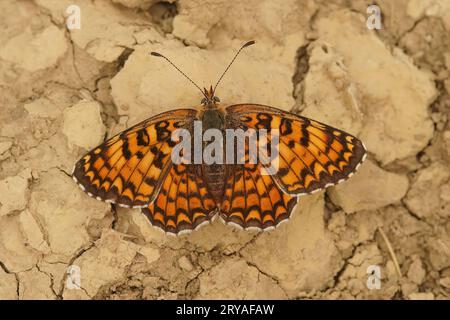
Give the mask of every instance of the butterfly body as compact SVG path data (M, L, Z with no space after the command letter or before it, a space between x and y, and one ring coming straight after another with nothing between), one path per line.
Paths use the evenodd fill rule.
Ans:
M224 188L224 182L226 167L226 165L222 163L213 163L209 165L201 164L201 169L205 178L206 183L209 191L213 197L216 203L220 203L222 199ZM201 118L202 124L202 137L206 131L212 129L216 129L220 131L223 136L225 125L225 121L223 112L216 107L212 109L206 109L203 113ZM204 141L202 150L207 146L209 142ZM222 152L225 152L224 148Z

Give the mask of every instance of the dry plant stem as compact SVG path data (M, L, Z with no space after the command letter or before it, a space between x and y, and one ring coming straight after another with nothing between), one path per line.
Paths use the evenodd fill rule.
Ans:
M384 240L389 252L394 263L395 269L400 279L402 276L399 264L397 258L389 240L384 232L381 228L382 227L378 227L378 231L379 231L383 239Z

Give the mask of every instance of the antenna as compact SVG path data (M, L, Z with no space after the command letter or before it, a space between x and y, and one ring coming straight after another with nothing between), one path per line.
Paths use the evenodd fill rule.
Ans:
M173 63L166 57L163 55L157 52L151 52L150 54L154 56L163 58L167 61L177 70L186 78L193 84L195 85L200 92L204 95L206 99L208 99L207 95L201 89L197 84L182 71Z
M245 43L238 51L235 55L234 57L228 65L225 70L222 74L214 87L213 93L215 93L217 87L220 82L237 57L243 49L251 45L255 44L255 41L252 40ZM214 97L214 94L213 95Z

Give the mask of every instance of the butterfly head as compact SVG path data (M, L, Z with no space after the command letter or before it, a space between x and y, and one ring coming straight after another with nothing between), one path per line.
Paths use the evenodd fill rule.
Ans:
M204 97L201 102L204 105L208 107L215 107L218 102L220 102L220 99L213 94L215 94L213 89L211 85L209 90L205 88L204 89Z

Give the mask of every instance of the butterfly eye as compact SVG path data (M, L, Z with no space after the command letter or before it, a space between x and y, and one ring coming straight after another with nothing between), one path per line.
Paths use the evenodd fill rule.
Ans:
M218 97L214 96L213 99L215 102L220 102L220 99Z
M201 104L206 104L207 103L207 99L205 98L204 97L201 101Z

